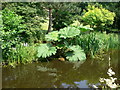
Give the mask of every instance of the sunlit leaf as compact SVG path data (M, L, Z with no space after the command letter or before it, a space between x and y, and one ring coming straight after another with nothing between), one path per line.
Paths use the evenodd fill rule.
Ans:
M64 39L68 38L71 38L80 34L80 30L74 27L64 27L66 28L60 29L59 34L60 34L60 38L66 38Z
M73 45L75 46L70 46L69 49L72 50L66 53L66 58L70 61L81 61L86 59L86 56L84 52L79 45Z
M47 41L57 41L59 39L58 36L58 31L55 31L48 33L45 37Z
M40 46L38 48L38 52L37 56L40 57L44 58L48 57L52 55L55 55L57 50L56 47L51 46L51 44L40 44Z

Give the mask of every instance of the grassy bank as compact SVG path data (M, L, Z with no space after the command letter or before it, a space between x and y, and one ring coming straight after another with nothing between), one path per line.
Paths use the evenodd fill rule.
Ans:
M82 48L86 55L92 57L92 58L96 58L96 56L100 56L104 51L104 53L111 49L120 49L119 46L120 46L119 39L118 35L116 34L109 34L96 32L92 32L90 33L86 33L82 34L82 33L75 38L73 38L67 42L69 43L67 44L78 45ZM4 66L5 65L9 65L13 66L17 64L23 63L23 64L27 63L31 63L35 61L42 60L41 57L37 57L38 51L38 45L39 47L40 43L31 43L33 44L26 43L23 43L16 45L16 47L12 48L9 49L9 51L3 50L2 54L3 58L2 62ZM62 42L61 42L62 44L61 45L64 43ZM45 36L44 34L43 36ZM59 54L58 52L57 54ZM47 56L46 58L48 58Z

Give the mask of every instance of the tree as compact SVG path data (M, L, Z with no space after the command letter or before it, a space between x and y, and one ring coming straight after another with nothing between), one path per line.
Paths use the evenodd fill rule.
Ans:
M60 29L65 27L71 24L72 24L75 19L75 16L79 14L80 16L81 8L77 6L77 3L72 3L74 2L70 3L66 2L67 3L58 3L53 11L53 29L56 30L60 30Z
M10 3L11 2L7 3L3 3L2 6L3 11L4 9L8 9L15 12L17 15L22 16L22 19L25 21L21 23L26 24L26 31L27 31L29 35L28 39L29 37L28 43L41 42L44 38L44 36L45 30L40 30L42 29L41 27L41 23L44 23L46 20L47 15L47 11L43 9L42 5L38 3L30 2L14 2Z
M51 2L47 2L43 3L38 3L43 5L41 6L48 11L49 17L49 24L47 33L50 32L51 32L51 28L53 27L53 30L60 30L60 29L65 27L71 24L72 22L73 24L74 18L75 20L74 16L79 13L80 13L81 9L82 8L77 7L77 3L70 3L56 2L57 3Z
M60 2L36 2L32 3L34 2L24 3L19 2L15 3L16 2L12 3L3 3L3 9L5 8L9 8L9 9L14 11L15 12L19 15L23 16L23 20L24 19L27 26L28 30L32 31L32 34L34 30L39 30L40 28L40 23L45 21L44 20L48 17L49 17L49 24L47 33L51 31L53 26L54 31L55 30L58 30L65 27L70 24L73 23L74 19L75 19L74 16L76 16L78 13L80 16L81 11L80 4L76 3ZM42 16L45 19L41 19ZM81 5L84 6L84 5L85 4Z
M46 10L47 12L48 10L49 23L47 33L47 35L50 31L51 33L52 25L52 10L54 6L52 2L48 2L44 3L45 2L41 3L38 4L41 4L42 8Z
M86 24L90 25L90 27L98 30L101 31L105 28L108 26L106 25L112 25L114 20L115 14L114 12L110 12L110 11L104 8L102 8L102 6L97 7L94 5L88 5L88 8L86 12L85 10L85 13L82 18L83 22Z
M10 3L3 3L2 6L3 4L2 9L3 9L7 8L13 11L17 14L21 16L23 16L23 18L25 22L25 23L27 26L28 30L38 30L39 28L39 31L41 26L40 23L43 22L45 21L40 17L42 17L46 18L47 17L46 13L47 14L45 10L41 7L42 6L37 4L39 3L26 2L28 3L24 2L25 3L21 2L14 2Z
M4 54L7 54L2 58L7 57L8 53L11 52L11 49L16 47L17 44L23 43L27 41L28 40L28 36L26 28L26 25L22 23L25 21L22 19L22 16L17 15L15 12L8 9L4 9L3 11L2 9L2 17L3 23L3 27L1 31L2 31L1 38L2 36L2 43L1 47L3 51Z

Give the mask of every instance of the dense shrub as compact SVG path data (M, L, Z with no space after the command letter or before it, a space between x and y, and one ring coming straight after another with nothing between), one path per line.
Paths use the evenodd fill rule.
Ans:
M10 9L4 8L6 9L2 10L2 14L3 26L0 30L1 35L0 38L1 36L0 42L3 42L1 43L0 44L1 44L2 52L3 62L7 62L11 63L15 62L19 63L19 60L21 60L20 63L27 62L27 61L31 61L33 58L32 52L33 52L34 55L34 51L32 51L31 47L33 46L26 47L22 47L22 45L20 49L20 47L17 47L22 44L27 43L29 45L33 45L35 43L40 43L40 41L43 41L45 33L46 32L44 32L40 30L39 31L37 30L33 32L30 31L26 29L26 24L22 24L24 23L24 19L23 21L22 16L17 15L14 11L8 10ZM31 51L31 52L30 54L28 51Z
M103 6L99 7L95 7L94 5L90 6L92 5L88 5L88 12L87 10L83 16L82 17L82 21L83 19L84 23L90 25L90 27L95 28L95 29L100 31L104 29L105 28L107 28L107 25L112 25L114 20L115 14L114 12L111 12L108 10L101 7Z
M3 22L3 26L1 31L2 31L1 37L2 39L2 43L1 47L3 51L3 59L6 59L7 58L11 48L13 48L18 44L21 42L25 42L27 39L27 31L25 31L25 24L21 24L25 21L23 21L21 16L19 16L12 11L8 10L9 9L6 9L2 10L2 16Z

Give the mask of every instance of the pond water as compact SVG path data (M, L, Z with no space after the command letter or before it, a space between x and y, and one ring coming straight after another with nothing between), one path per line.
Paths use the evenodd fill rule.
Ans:
M2 70L2 87L5 88L92 88L96 86L97 87L105 87L106 84L100 82L100 78L109 78L109 76L107 73L109 68L112 67L112 69L115 73L114 78L117 78L116 82L114 83L119 84L120 84L120 66L119 68L120 62L119 64L120 58L119 60L120 51L110 51L112 52L107 52L109 53L105 55L103 60L92 60L88 59L84 62L73 62L75 63L68 62L64 62L56 60L53 60L49 62L30 63L30 64L23 65L19 65L15 68L14 69L10 67L3 67Z

